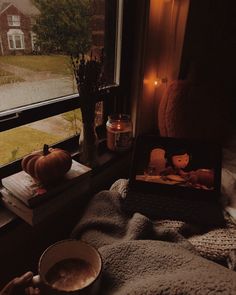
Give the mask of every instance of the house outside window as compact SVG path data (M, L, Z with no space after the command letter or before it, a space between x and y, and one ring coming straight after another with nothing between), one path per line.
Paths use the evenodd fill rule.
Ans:
M24 34L21 30L17 29L10 29L7 34L8 35L8 39L9 49L13 50L17 50L24 49Z
M20 16L18 15L8 15L7 17L9 27L10 26L20 26Z

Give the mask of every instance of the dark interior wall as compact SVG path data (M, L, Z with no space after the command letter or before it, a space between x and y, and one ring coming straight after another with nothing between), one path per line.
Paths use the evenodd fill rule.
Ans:
M236 51L236 1L232 0L191 0L183 50L181 67L180 72L180 79L186 79L189 75L194 76L194 80L199 82L212 84L223 90L224 96L222 99L229 104L229 108L231 123L236 124Z

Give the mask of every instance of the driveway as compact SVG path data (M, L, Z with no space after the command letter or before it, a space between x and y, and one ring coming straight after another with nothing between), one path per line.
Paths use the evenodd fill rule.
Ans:
M0 63L1 68L17 76L21 77L26 81L2 85L0 87L0 111L2 111L21 106L23 106L38 102L45 101L54 98L72 94L76 85L71 77L53 74L49 72L37 72L19 67ZM62 116L58 115L35 123L29 124L30 127L36 129L52 134L66 136L71 136L71 123L64 119ZM81 127L81 123L77 121L78 131Z
M24 82L20 82L2 85L0 87L0 111L1 111L42 101L48 100L49 99L66 95L73 93L76 86L72 78L73 77L53 74L49 72L37 72L27 69L2 63L0 63L0 68L13 74L24 79Z
M63 77L65 78L50 79L28 82L20 82L12 84L7 84L0 86L0 111L1 111L38 102L66 95L73 93L73 83L69 77Z
M83 123L77 120L76 119L75 124L73 124L65 119L62 115L58 115L56 116L51 117L38 121L39 122L34 122L27 125L28 127L48 133L63 137L64 138L68 138L75 135L80 132Z

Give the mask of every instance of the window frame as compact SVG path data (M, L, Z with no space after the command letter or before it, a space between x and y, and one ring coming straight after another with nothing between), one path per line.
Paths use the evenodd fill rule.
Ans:
M65 97L53 99L49 102L43 102L33 108L25 107L14 109L7 111L7 115L3 117L0 116L0 132L8 130L14 128L56 115L69 111L76 110L74 109L80 108L80 98L79 94L75 95L71 95L65 98ZM103 125L96 127L97 131L100 135L100 139L104 139L105 135L105 121L108 115L110 110L115 110L120 93L120 85L110 85L99 90L97 97L97 102L103 101L104 105L103 121ZM57 147L64 148L70 152L74 155L79 153L79 148L78 144L79 140L79 135L73 136L55 144L53 147ZM20 165L21 159L15 161L7 164L0 167L1 174L0 179L7 176L22 170Z
M30 35L31 43L32 51L36 50L36 34L32 31L31 30Z
M116 53L116 57L120 62L119 68L120 73L118 78L116 74L114 84L99 89L97 101L103 101L104 105L103 126L99 126L97 132L104 137L106 129L105 125L107 117L111 112L125 112L129 111L127 100L130 90L130 85L128 85L131 79L131 67L127 69L128 64L127 62L130 58L129 53L132 49L132 42L133 34L131 34L127 28L127 25L131 17L130 12L133 11L133 1L127 0L120 0L120 5L122 5L122 12L119 18L122 18L122 22L118 22L118 27L117 38L122 37L119 43L120 55ZM62 113L73 110L80 107L80 98L79 94L74 94L63 97L55 98L28 106L25 106L0 112L0 132L42 119ZM1 175L0 179L21 170L20 164L21 160L20 159L0 167ZM78 138L74 137L55 145L61 147L66 146L72 153L76 153L75 149L72 146L78 143ZM126 22L126 28L122 25ZM125 9L126 11L124 16Z
M24 38L24 34L9 34L7 35L8 37L8 41L9 49L12 50L24 50L25 48ZM16 37L20 37L20 39L21 47L16 47ZM10 38L12 38L12 41L14 46L12 47L11 48L11 43Z
M20 15L7 15L8 26L11 27L20 27L21 25L21 20ZM18 18L18 20L14 20L14 18Z

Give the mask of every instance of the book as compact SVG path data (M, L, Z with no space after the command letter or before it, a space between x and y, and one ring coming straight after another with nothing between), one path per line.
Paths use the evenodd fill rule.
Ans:
M56 196L52 198L48 198L45 202L41 202L38 206L32 208L28 206L21 200L3 186L0 190L1 197L1 201L4 207L5 207L14 213L28 223L33 226L41 222L46 218L56 212L62 209L72 201L82 197L84 195L89 192L90 185L90 181L89 174L84 174L77 182L72 184L71 186L64 190L56 194Z
M23 171L14 174L2 179L2 186L8 190L15 198L17 198L27 206L31 208L36 207L49 198L55 197L59 192L63 191L75 183L79 181L80 182L84 179L88 179L91 173L91 168L90 168L74 160L73 159L71 168L65 175L61 180L56 183L49 185L45 186L33 179L30 175Z

